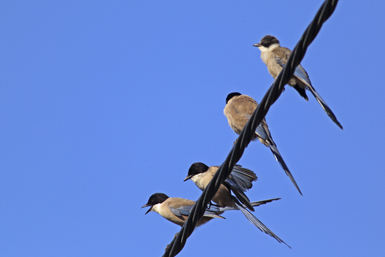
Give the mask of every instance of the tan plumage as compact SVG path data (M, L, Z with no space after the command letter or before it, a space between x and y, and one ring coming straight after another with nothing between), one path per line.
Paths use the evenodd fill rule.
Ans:
M161 204L160 204L158 208L155 208L155 211L168 220L178 225L183 226L183 225L189 216L183 215L179 217L175 215L170 211L170 207L176 208L176 209L181 207L194 205L195 203L194 201L182 198L168 198L168 199ZM206 217L204 216L197 224L197 226L200 226L206 223L212 219L212 217Z
M226 105L224 109L224 114L227 118L230 126L237 134L240 134L244 127L247 123L255 109L257 108L258 104L254 99L249 96L235 92L229 94L226 99ZM264 118L257 128L252 140L258 138L261 143L270 148L271 151L276 159L279 163L286 174L291 180L301 195L302 194L294 178L278 150L276 145L272 137L265 119Z
M151 208L145 213L152 211L156 212L166 219L177 225L183 226L188 217L189 212L191 208L195 203L194 201L182 198L171 198L166 195L162 193L155 193L149 198L148 203L141 208L147 207ZM215 210L207 210L201 220L197 224L196 226L201 226L209 221L213 218L224 218L219 215L224 211Z
M235 204L230 192L228 188L222 184L221 184L217 192L212 199L212 201L222 207L235 207ZM211 166L207 171L200 176L198 174L199 179L196 179L195 175L190 179L203 191L212 179L218 169L218 166Z
M221 184L218 190L212 199L218 206L225 207L236 207L235 201L240 202L252 211L254 211L254 207L250 203L248 197L243 193L252 187L252 182L257 180L257 176L254 172L239 165L235 165L231 173L225 181L225 182ZM209 167L203 163L198 162L191 165L189 169L188 174L184 181L190 179L202 190L204 190L218 170L219 166L213 166ZM230 190L236 195L236 197L232 196Z
M275 80L280 72L286 65L288 60L291 53L291 50L285 47L281 47L278 39L270 35L265 35L259 43L253 45L257 47L261 50L261 57L262 61L266 64L269 72ZM294 88L305 100L309 100L306 94L306 90L310 91L327 114L342 130L343 127L339 122L334 114L326 103L311 84L308 74L302 66L298 65L295 69L293 77L289 80L288 84Z
M267 51L261 52L261 58L268 68L268 70L272 77L275 78L278 76L282 69L282 66L277 63L277 58L280 60L283 65L286 65L288 59L292 51L285 47L280 47L279 44L276 44ZM305 90L307 86L304 82L297 78L298 77L292 76L294 77L290 79L288 83L289 85L295 87L297 84L301 89ZM306 92L303 96L308 102L308 98L306 94ZM303 69L301 65L299 65L302 69ZM305 70L306 75L309 76L308 75Z
M256 109L258 105L256 101L252 98L246 95L239 95L231 98L226 105L224 109L224 114L227 118L230 126L237 134L240 134L244 127L247 123L255 109ZM266 146L270 146L268 145L273 143L269 142L267 138L263 138L255 132L254 140L258 138L260 142ZM265 119L261 123L262 127L270 134L268 126Z

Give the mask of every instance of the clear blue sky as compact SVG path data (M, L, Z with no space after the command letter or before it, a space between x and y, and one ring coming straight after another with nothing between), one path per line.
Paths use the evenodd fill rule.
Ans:
M227 94L236 91L249 95L260 101L273 80L260 58L260 51L252 46L268 33L277 36L283 46L293 48L323 2L302 0L282 1L145 1L2 1L0 7L0 256L160 256L179 228L154 212L144 216L145 210L140 208L154 192L196 200L202 192L190 181L182 182L190 165L198 160L212 166L222 164L237 136L229 127L223 111ZM257 208L255 215L293 248L288 249L250 224L240 212L225 213L226 220L214 220L194 231L179 256L292 256L380 256L385 252L384 191L384 114L384 47L385 3L380 1L341 1L309 49L302 63L314 86L335 113L344 128L343 132L331 121L311 95L308 103L289 86L267 115L267 121L278 148L297 181L304 195L300 196L267 148L256 142L250 144L239 164L256 171L259 179L247 194L252 201L282 196L282 200Z

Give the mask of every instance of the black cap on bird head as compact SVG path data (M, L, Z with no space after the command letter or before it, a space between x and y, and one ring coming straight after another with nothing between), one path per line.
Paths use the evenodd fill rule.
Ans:
M152 195L151 195L148 201L142 208L151 206L150 207L150 209L144 214L146 214L151 211L153 206L157 204L162 203L169 198L166 194L162 193L156 193Z
M265 36L261 39L260 43L254 44L254 46L259 47L259 46L263 46L267 48L271 45L276 44L280 44L279 40L275 37L271 35L267 35Z
M238 96L242 94L238 92L234 92L229 94L228 94L226 98L226 104L227 104L229 100L235 96Z
M196 162L191 165L188 172L188 176L183 180L186 181L196 175L207 171L209 168L208 166L203 163L199 162Z

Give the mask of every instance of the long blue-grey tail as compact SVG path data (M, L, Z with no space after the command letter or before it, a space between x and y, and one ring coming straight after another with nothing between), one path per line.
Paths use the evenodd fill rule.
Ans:
M332 111L328 106L324 100L322 98L316 91L312 86L313 85L307 85L307 87L309 90L313 95L324 110L327 114L332 120L333 122L337 124L337 126L343 129L342 125L340 123L337 119L333 112Z
M266 130L266 134L269 145L269 147L271 151L275 157L277 161L278 161L282 168L295 186L301 195L302 195L302 193L298 185L290 171L286 164L277 148L277 147L271 136L271 134L267 131Z
M255 207L266 204L267 203L269 203L273 201L279 200L282 198L274 198L272 199L264 200L252 202L250 204L254 207Z
M232 206L221 207L219 206L210 205L208 209L206 209L210 211L223 212L233 210L239 210L239 208ZM254 207L260 206L273 201L279 200L282 198L275 198L271 199L258 201L250 202L250 204ZM192 207L191 208L192 210Z
M259 220L249 211L239 203L235 203L237 207L238 207L248 220L263 232L267 234L276 239L279 243L283 243L289 247L290 249L291 247L287 244L274 233L268 228Z
M277 148L275 143L272 138L271 134L268 128L266 122L264 125L262 124L259 125L256 130L256 134L264 140L265 140L264 144L268 146L275 157L285 172L288 177L289 175L289 177L301 195L302 195L302 193L294 178L286 164Z
M313 95L324 110L331 119L342 129L343 129L342 125L339 122L334 114L320 95L319 95L311 84L310 80L306 72L301 65L298 65L294 73L294 77L295 75L306 87Z

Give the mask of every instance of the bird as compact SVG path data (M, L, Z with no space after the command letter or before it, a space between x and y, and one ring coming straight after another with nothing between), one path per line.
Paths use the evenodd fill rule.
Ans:
M151 195L147 203L140 208L150 207L145 214L145 215L150 212L156 212L171 222L180 226L183 226L189 215L195 202L194 201L182 198L169 198L166 194L162 193L155 193ZM231 210L239 210L229 206L225 207L221 207L212 205L208 205L203 217L197 224L197 226L201 226L209 221L214 218L218 218L225 219L224 217L220 216L223 212ZM277 200L279 200L282 198L275 198L273 199L251 202L251 205L255 207Z
M217 203L221 206L227 206L226 202L232 201L234 200L229 199L230 195L229 193L229 189L234 193L239 201L252 211L254 211L253 207L250 203L249 198L243 193L252 187L252 182L257 180L256 174L252 171L248 169L244 168L240 165L235 165L231 173L225 181L220 187L215 195L212 200ZM217 166L213 166L209 168L206 164L200 162L196 162L191 165L189 169L188 174L184 181L191 179L200 188L205 188L208 183L209 183L219 167Z
M243 168L240 166L235 166L228 178L225 181L225 183L221 184L217 192L211 200L216 203L219 208L231 208L232 210L237 209L241 211L249 221L263 232L274 238L280 243L284 243L290 248L287 244L268 228L248 210L246 206L238 200L235 196L231 195L232 190L234 193L234 188L229 185L234 184L239 188L235 189L243 192L250 188L252 181L256 180L256 175L254 180L254 177L249 175L256 174L250 170ZM192 164L189 169L188 174L184 181L191 179L199 189L204 190L209 183L219 167L215 166L208 167L206 164L199 162ZM257 206L280 199L279 197L272 199L249 203L253 206Z
M275 80L285 66L291 53L291 50L285 47L281 47L279 41L276 37L269 35L265 35L259 43L252 45L259 48L261 52L261 58L263 62L267 65L268 71ZM306 94L306 90L310 91L327 114L338 127L343 128L332 111L326 103L311 84L308 74L302 66L298 65L295 70L293 77L289 80L288 84L296 89L299 94L308 102L308 98Z
M251 97L247 95L243 95L237 92L229 93L226 99L226 105L224 109L224 114L227 118L230 126L237 134L240 134L244 127L247 123L255 109L256 109L258 105L256 101ZM258 139L265 146L269 147L275 158L278 161L282 168L295 186L300 194L303 195L298 185L286 164L277 148L276 144L273 140L267 124L264 118L257 128L253 137L252 140Z
M141 208L150 207L145 214L146 214L152 211L156 212L166 219L177 225L181 226L185 223L192 208L195 203L194 201L182 198L169 198L166 194L162 193L156 193L151 195L147 203ZM211 209L207 209L204 214L201 220L197 223L197 227L202 225L214 218L220 218L224 219L224 217L220 216L224 211L220 211L220 209L212 205Z

